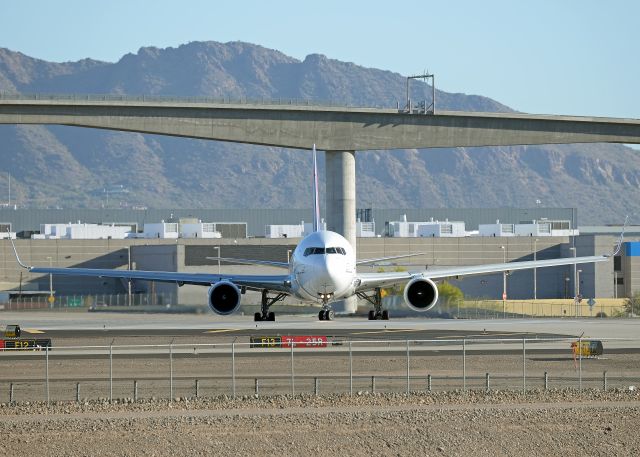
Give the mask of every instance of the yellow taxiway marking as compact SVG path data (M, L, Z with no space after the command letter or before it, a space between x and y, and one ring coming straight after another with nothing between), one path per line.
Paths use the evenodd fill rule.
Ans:
M382 330L372 331L358 332L354 332L350 333L353 335L368 334L387 333L391 333L406 332L416 331L416 329L380 329Z
M508 336L521 335L521 333L495 333L487 332L489 333L474 334L470 334L463 336L454 336L450 335L438 336L434 337L434 339L443 339L458 340L467 338L482 337L489 337Z
M233 332L241 330L242 329L217 329L213 330L208 330L203 333L218 333Z
M22 328L24 329L20 329L24 332L32 334L42 334L46 332L40 330L34 329L26 329Z

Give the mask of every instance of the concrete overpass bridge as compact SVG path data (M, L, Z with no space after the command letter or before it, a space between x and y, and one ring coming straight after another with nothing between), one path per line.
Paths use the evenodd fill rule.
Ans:
M617 143L640 144L640 120L630 119L540 115L509 113L458 112L439 111L434 114L388 109L323 106L296 103L238 103L200 99L173 99L157 97L136 97L111 95L29 96L0 94L0 124L52 124L157 134L303 149L310 149L314 143L326 153L326 209L328 228L342 234L355 245L355 151L418 148L584 143Z

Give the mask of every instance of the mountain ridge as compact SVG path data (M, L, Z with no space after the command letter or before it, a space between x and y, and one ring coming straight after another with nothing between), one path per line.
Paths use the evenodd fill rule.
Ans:
M307 207L311 191L308 178L309 158L305 152L278 148L58 126L0 126L0 196L7 185L7 172L12 176L12 193L20 203L30 206L95 207L105 204L108 189L121 185L127 193L110 197L110 203L130 206L215 208L234 207ZM619 144L587 144L356 152L358 207L472 207L533 206L538 199L546 206L578 206L581 216L597 223L615 222L639 206L640 160L636 151ZM188 43L174 48L144 47L111 63L88 59L75 62L51 63L0 47L0 91L27 93L102 93L109 94L263 98L291 98L332 101L350 105L394 107L404 98L406 79L401 74L340 61L313 53L300 60L264 47L242 42L220 43L209 41ZM509 112L513 109L480 95L454 94L436 90L440 110ZM431 99L431 86L417 81L411 84L412 100Z

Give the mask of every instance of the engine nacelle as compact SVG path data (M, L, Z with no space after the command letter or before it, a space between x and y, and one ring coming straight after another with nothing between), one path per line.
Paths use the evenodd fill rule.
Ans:
M430 279L417 277L413 279L405 286L404 299L407 306L413 310L421 312L427 311L434 307L438 299L438 290L436 284Z
M240 307L241 292L237 286L231 282L227 281L221 281L209 287L208 296L208 304L210 308L214 313L222 315L228 315L234 313Z

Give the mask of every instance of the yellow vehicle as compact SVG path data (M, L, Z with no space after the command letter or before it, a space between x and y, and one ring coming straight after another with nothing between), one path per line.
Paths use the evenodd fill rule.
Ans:
M603 346L601 341L597 340L580 340L571 343L571 346L574 357L592 357L599 356L603 354Z

